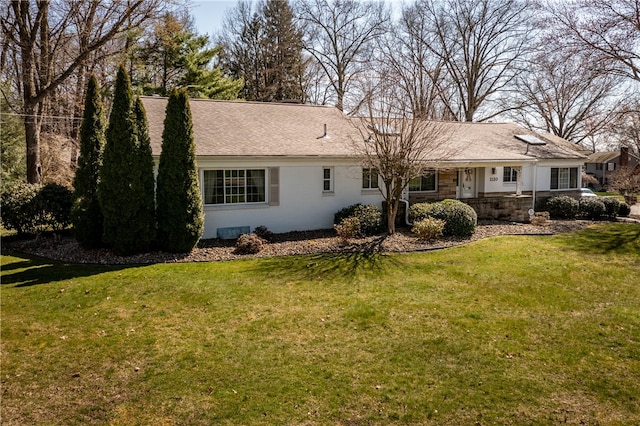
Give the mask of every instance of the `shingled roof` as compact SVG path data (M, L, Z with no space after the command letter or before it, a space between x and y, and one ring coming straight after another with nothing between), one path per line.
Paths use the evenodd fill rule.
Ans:
M335 157L347 157L353 155L353 143L358 140L362 140L362 136L349 120L337 109L332 107L291 104L206 100L192 99L190 103L197 156L284 156L303 157L312 156ZM167 98L155 97L143 97L142 100L147 113L153 154L159 156L161 149L161 141ZM328 137L323 137L326 124Z
M204 100L192 99L190 103L196 147L196 154L200 156L235 157L351 157L355 156L354 143L364 143L363 134L357 129L363 125L357 117L350 119L334 107L252 102ZM440 163L499 162L529 162L537 159L582 159L586 157L571 148L570 143L552 135L533 133L513 123L477 123L443 122L441 136L446 139L440 154L434 152ZM167 98L157 97L142 97L148 118L153 155L160 155L161 144ZM535 136L543 141L545 145L529 145L515 136L524 134ZM328 137L324 137L325 125Z

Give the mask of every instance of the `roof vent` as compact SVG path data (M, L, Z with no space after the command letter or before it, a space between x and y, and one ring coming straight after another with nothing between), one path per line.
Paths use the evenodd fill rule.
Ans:
M515 139L516 138L528 144L529 145L546 145L546 142L532 135L522 134L520 135L515 135Z
M331 137L328 134L327 129L327 125L325 122L324 127L324 134L321 136L316 139L328 139Z

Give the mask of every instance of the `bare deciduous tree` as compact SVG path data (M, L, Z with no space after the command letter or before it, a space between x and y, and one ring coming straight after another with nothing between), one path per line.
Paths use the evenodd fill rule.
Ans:
M616 116L620 101L617 95L618 80L609 74L603 73L586 55L570 54L563 52L552 53L543 47L543 51L532 59L527 73L520 76L517 83L518 95L522 102L522 108L515 114L519 122L533 129L549 132L577 144L588 145L588 141L596 138L608 130L609 122Z
M552 17L554 22L563 35L561 40L570 51L592 51L599 60L600 68L608 70L635 81L640 81L640 0L579 0L571 3L547 2L547 9Z
M305 50L320 64L335 95L336 107L343 111L345 107L345 98L353 83L372 63L374 41L387 31L387 27L390 21L390 13L383 2L363 2L355 0L301 0L296 3L296 9L304 34L303 41Z
M365 142L357 142L355 150L363 158L363 167L374 170L384 185L380 190L386 203L387 228L389 233L395 232L395 221L404 192L411 180L424 174L425 170L431 168L446 155L448 138L441 123L413 117L411 103L393 82L383 80L380 84L368 94L365 104L365 112L360 119L360 130Z
M73 77L78 69L82 68L92 54L152 17L163 3L159 0L130 0L126 2L97 0L79 2L70 0L50 1L46 0L30 1L15 0L2 3L7 5L6 14L2 16L1 24L6 48L15 60L16 89L21 93L22 103L21 113L24 119L27 153L27 181L32 184L41 182L40 133L47 102L59 87Z
M383 70L387 78L392 78L411 104L412 114L416 117L435 119L443 119L448 118L441 99L440 89L444 84L442 80L445 74L444 61L432 53L429 47L433 42L433 35L419 7L412 5L403 8L401 16L387 36L382 38L380 42L383 54L379 61L378 68Z
M419 0L414 8L421 13L433 32L435 38L423 41L445 64L449 79L443 82L452 84L453 92L446 85L440 88L442 100L447 106L451 115L461 121L485 121L507 111L509 107L495 105L494 109L487 107L497 94L508 89L522 68L519 62L525 55L530 45L528 18L530 6L530 2L522 0ZM482 116L478 116L482 105L484 107Z

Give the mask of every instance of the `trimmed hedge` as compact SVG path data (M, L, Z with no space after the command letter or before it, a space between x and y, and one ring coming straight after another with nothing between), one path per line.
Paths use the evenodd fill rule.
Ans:
M605 206L604 202L597 198L588 197L590 198L582 198L579 202L579 215L580 217L592 220L601 220L607 216L607 210Z
M606 210L606 215L610 218L614 218L618 216L620 209L622 203L616 198L610 197L601 198Z
M438 219L428 217L415 222L414 223L412 228L412 232L416 233L419 239L427 241L431 241L441 236L445 225L445 221Z
M375 235L381 232L383 225L383 213L378 208L373 205L354 204L338 211L334 216L334 225L341 225L345 219L353 217L358 218L359 227L355 236L368 236Z
M575 219L579 211L579 203L576 199L563 195L561 196L555 196L550 198L546 201L544 209L549 212L551 219Z
M426 218L440 219L446 222L442 233L445 236L468 237L474 234L477 224L477 215L474 209L468 205L460 201L451 199L447 199L440 202L430 203L418 203L411 206L409 214L410 220L414 223Z
M619 210L618 215L621 217L627 217L630 215L631 211L631 207L626 203L621 203L619 207Z

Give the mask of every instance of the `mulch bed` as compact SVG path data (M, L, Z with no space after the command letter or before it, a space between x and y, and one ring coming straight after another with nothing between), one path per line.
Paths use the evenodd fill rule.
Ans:
M489 237L503 235L550 235L582 229L593 222L587 221L558 221L554 220L538 226L527 224L498 221L479 221L475 234L469 238L445 238L430 242L421 241L407 228L400 229L394 234L343 241L331 230L310 231L275 234L272 242L266 243L259 253L251 255L242 255L234 253L235 241L213 239L203 240L190 253L176 254L157 251L127 256L119 256L107 249L84 249L70 236L51 235L41 236L31 239L4 239L1 249L43 257L48 259L70 263L103 264L143 264L185 262L208 262L250 258L329 253L384 253L421 251L447 248Z

